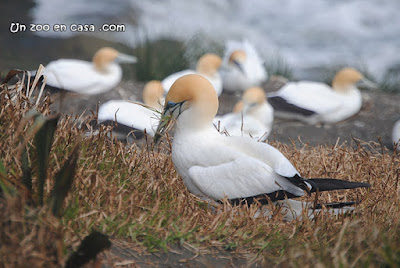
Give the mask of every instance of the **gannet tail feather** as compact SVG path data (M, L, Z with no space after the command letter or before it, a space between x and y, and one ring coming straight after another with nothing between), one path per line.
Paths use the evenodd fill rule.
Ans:
M310 179L304 180L309 182L313 186L311 192L336 190L347 189L364 188L368 188L371 186L369 183L359 182L352 182L343 180L335 179L331 179L313 178L315 179Z

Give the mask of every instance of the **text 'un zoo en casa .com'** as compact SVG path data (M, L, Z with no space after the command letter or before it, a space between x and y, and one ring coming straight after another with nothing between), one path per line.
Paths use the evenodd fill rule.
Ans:
M74 32L93 32L97 31L104 32L125 32L126 28L125 24L111 24L105 23L99 26L95 26L94 24L69 24L71 25L63 24L39 24L31 23L27 24L16 22L12 22L10 25L9 31L12 33L24 32L28 31L33 32L47 32L51 31L58 32L65 32L69 31Z

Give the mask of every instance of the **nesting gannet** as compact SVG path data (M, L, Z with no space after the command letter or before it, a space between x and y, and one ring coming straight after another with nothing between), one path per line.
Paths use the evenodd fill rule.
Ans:
M360 110L362 103L362 96L358 88L361 87L373 89L377 87L374 83L365 78L360 72L352 68L342 68L335 76L332 82L332 88L323 83L305 81L295 82L289 82L278 91L268 94L270 103L274 108L276 117L295 119L302 121L309 124L324 123L335 123L346 119L354 115Z
M244 91L250 87L260 86L263 82L267 80L268 76L264 66L263 60L261 60L256 50L252 44L246 40L242 42L232 41L228 41L226 45L225 54L223 61L223 66L221 69L221 75L223 82L223 89L229 91Z
M207 53L200 57L197 63L196 70L192 70L190 69L181 71L170 75L163 79L162 83L165 93L167 93L174 82L179 78L185 75L192 74L199 74L203 76L209 80L212 84L219 97L222 92L222 81L221 77L219 73L219 69L222 63L222 59L218 55L211 53Z
M78 93L91 95L103 93L112 90L121 81L122 75L122 70L118 63L135 63L138 59L135 57L121 53L114 49L109 47L105 47L98 50L93 57L92 62L73 59L61 59L51 62L47 65L43 75L47 75L46 85L54 88L61 89Z
M112 100L106 102L100 106L98 114L98 121L103 124L110 124L114 126L113 131L120 135L120 139L126 139L128 134L133 134L133 139L140 139L144 137L144 130L148 135L153 136L158 123L158 119L155 111L162 111L162 101L163 89L161 83L158 81L149 81L146 85L143 91L143 99L145 106L138 103L133 103L122 100Z
M246 90L243 95L242 100L235 105L234 112L225 115L219 118L216 117L213 122L222 131L227 131L229 135L236 136L247 135L256 139L260 139L264 141L267 138L271 131L274 115L273 107L268 103L263 89L257 87L253 87Z
M209 81L198 75L187 75L177 80L172 87L166 97L164 110L154 139L156 143L160 138L170 127L172 122L176 121L176 125L172 148L172 158L174 165L190 192L198 196L215 200L220 200L226 197L234 204L246 200L249 204L256 198L262 203L303 196L307 192L324 191L342 189L350 189L360 187L370 187L368 183L351 182L334 179L303 179L295 168L284 155L275 148L265 143L261 143L248 137L220 135L213 125L212 121L218 110L218 98ZM339 206L344 204L335 204Z
M400 120L396 121L393 127L392 134L392 138L393 144L397 144L397 149L400 150Z

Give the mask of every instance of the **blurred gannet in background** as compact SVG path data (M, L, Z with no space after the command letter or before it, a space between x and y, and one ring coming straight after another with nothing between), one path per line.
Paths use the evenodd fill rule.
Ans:
M244 91L248 88L258 86L268 79L267 71L265 69L263 60L261 60L257 52L252 44L251 44L246 40L242 42L232 41L228 41L226 45L225 54L223 61L223 68L221 68L221 75L223 82L223 89L229 91Z
M218 96L222 93L222 80L220 75L218 71L222 63L222 59L218 55L211 53L207 53L200 57L197 63L196 70L192 70L190 69L181 71L170 75L163 79L162 83L165 93L167 93L174 82L179 78L185 75L192 74L199 74L203 76L209 80L212 84Z
M156 111L162 111L162 101L163 89L160 81L149 81L146 85L143 91L143 99L145 106L144 106L139 103L134 103L121 100L112 100L106 102L100 106L98 114L98 121L102 124L109 124L114 126L113 131L117 133L117 138L122 140L126 139L127 135L131 133L133 134L133 139L138 140L144 138L144 130L149 136L154 136L154 131L157 127L158 119Z
M256 199L263 204L273 201L280 201L285 202L286 198L300 197L306 193L343 189L351 189L361 187L370 187L369 183L351 182L334 179L306 179L301 177L293 165L275 148L265 143L258 142L248 137L227 136L221 135L214 127L212 122L218 110L218 98L209 81L198 75L187 75L177 80L172 87L166 97L164 110L154 139L155 143L171 127L170 123L176 121L176 127L172 147L172 158L174 165L190 192L198 196L218 201L226 197L235 205L245 200L250 204ZM288 204L297 210L291 216L296 217L300 215L303 204L308 206L311 212L313 208L311 204L305 204L294 201ZM333 207L338 209L354 203L334 203ZM316 205L315 209L321 208Z
M122 77L122 70L118 63L136 63L138 58L121 53L114 49L109 47L105 47L98 50L93 57L92 62L73 59L61 59L51 62L47 65L45 70L42 74L47 76L46 85L54 88L61 89L78 93L90 95L104 93L111 90L118 85Z
M276 92L268 93L269 101L274 108L276 117L295 119L302 121L309 124L324 123L334 123L342 121L356 114L360 109L362 105L362 96L358 88L376 89L377 87L374 83L365 78L360 72L352 68L342 68L335 76L332 82L332 87L323 83L306 81L294 82L289 82Z
M258 87L253 87L246 90L243 95L242 100L235 105L233 113L227 114L221 117L215 117L213 121L214 123L220 131L227 131L230 136L248 136L265 141L270 133L272 126L274 116L274 112L272 106L267 101L265 93L263 89Z
M392 134L392 138L393 144L397 144L397 149L400 150L400 119L397 121L396 121L393 127Z

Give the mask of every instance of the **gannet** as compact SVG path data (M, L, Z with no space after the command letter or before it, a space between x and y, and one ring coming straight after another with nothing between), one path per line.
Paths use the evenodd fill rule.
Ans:
M362 187L369 187L369 183L351 182L334 179L308 179L302 178L297 170L281 152L269 145L244 136L222 136L214 127L212 122L218 110L218 98L212 86L208 80L198 75L187 75L177 80L171 88L166 97L164 109L154 140L156 143L165 132L171 127L171 123L177 121L172 146L172 159L175 167L190 192L200 197L218 201L226 198L235 204L244 200L250 203L256 198L262 203L266 203L270 200L274 202L288 198L298 197L318 191L324 191ZM342 203L337 205L346 205Z
M289 82L278 91L268 94L269 101L274 108L276 117L295 119L302 121L309 124L324 123L335 123L346 119L354 115L360 110L362 103L362 96L358 88L361 87L372 89L377 88L375 84L367 79L359 72L352 68L342 68L335 76L332 82L332 88L323 83L306 81L294 82Z
M242 100L235 105L233 112L220 117L216 117L213 121L216 126L222 131L226 131L231 136L249 136L263 141L267 138L271 131L274 115L273 107L268 102L264 90L259 87L253 87L246 90L243 95Z
M46 84L48 87L66 90L82 94L90 95L103 93L112 90L121 81L122 75L122 70L118 63L133 63L137 62L137 58L132 56L121 53L114 49L109 47L105 47L100 49L94 54L92 62L73 59L61 59L51 62L47 65L43 75L47 76Z
M232 41L227 41L223 62L223 66L221 69L221 75L223 82L223 86L224 90L232 92L237 91L244 91L250 87L260 86L268 77L267 72L263 64L264 64L253 45L246 40L242 42Z
M397 149L400 150L400 119L397 121L396 121L393 127L392 134L392 138L393 144L397 144Z
M179 78L185 75L192 74L199 74L203 76L209 80L212 84L219 97L222 92L222 81L221 77L219 73L219 69L222 63L222 59L218 55L211 53L207 53L200 57L197 63L196 70L192 70L190 69L181 71L170 75L163 79L162 83L165 93L167 93L174 82Z
M115 133L119 134L118 138L125 140L128 134L133 134L132 137L137 140L144 138L144 130L149 136L154 136L155 130L157 127L158 122L157 111L162 111L162 101L163 89L160 81L149 81L142 92L144 104L128 102L123 100L111 100L106 102L100 106L98 114L98 122L104 124L111 124Z

